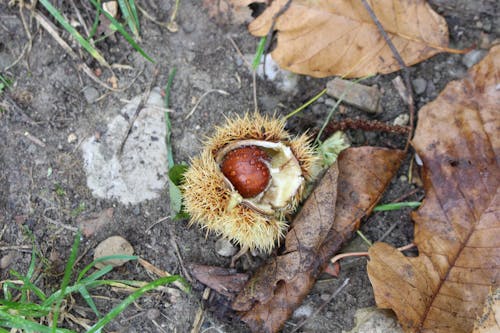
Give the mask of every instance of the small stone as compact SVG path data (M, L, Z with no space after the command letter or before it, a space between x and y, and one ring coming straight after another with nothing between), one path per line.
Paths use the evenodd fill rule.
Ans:
M74 133L70 133L67 138L67 142L70 144L71 144L77 141L78 138L76 134Z
M432 82L428 82L426 90L426 95L432 98L436 96L437 95L436 91L436 87L434 83Z
M462 62L468 69L476 64L485 56L487 52L484 50L480 50L476 49L471 51L464 55L462 59Z
M15 256L15 252L11 252L1 258L0 261L0 269L4 270L9 267L13 260Z
M394 119L393 124L399 126L406 126L408 123L410 118L408 114L402 114L400 115L399 115Z
M231 244L229 240L224 238L220 238L215 244L215 249L217 253L218 254L224 257L230 257L234 255L237 251L237 248Z
M333 99L331 98L327 98L325 99L325 103L328 107L329 106L333 107L336 103L337 102Z
M303 318L309 318L313 312L313 308L308 304L306 304L301 306L294 311L292 315L292 318L296 319Z
M94 255L94 261L102 257L114 255L133 255L134 251L133 247L127 240L120 236L112 236L99 243L95 250ZM110 265L114 267L121 266L129 260L127 259L112 259L99 262L95 265L98 268L102 268L107 265Z
M418 78L412 81L413 87L414 92L418 95L420 95L425 92L425 91L427 84L426 80L425 80L421 78Z
M160 315L160 311L157 309L153 308L146 311L146 317L150 320L156 320Z
M88 88L84 89L84 96L87 102L90 103L94 103L97 99L99 95L99 93L96 88L90 87L86 87Z
M342 99L342 102L349 104L369 113L378 113L382 112L380 101L382 95L377 86L368 86L337 78L327 82L327 94L337 99Z
M141 212L141 210L139 206L135 206L133 209L133 213L135 216L139 216Z

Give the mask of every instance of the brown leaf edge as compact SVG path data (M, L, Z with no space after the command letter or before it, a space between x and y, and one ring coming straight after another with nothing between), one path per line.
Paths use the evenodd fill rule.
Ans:
M500 286L499 232L500 228L500 169L499 165L500 143L499 129L500 91L500 46L495 46L481 62L470 70L468 76L461 80L450 82L436 100L420 109L420 118L413 144L424 163L423 175L426 198L422 206L412 215L415 222L415 242L420 256L413 258L406 257L387 244L379 243L373 245L369 251L368 274L373 286L378 307L393 309L406 332L471 332L476 315L480 315L482 304L491 287L495 288Z
M397 171L401 162L405 155L403 151L372 147L360 147L346 149L339 157L338 163L339 177L336 183L332 183L336 175L336 170L329 170L326 177L304 204L303 210L309 211L318 205L318 198L331 198L331 195L313 195L328 190L334 194L338 192L329 203L321 199L321 205L336 207L334 216L326 216L332 225L319 247L312 251L314 245L308 249L307 255L302 255L302 248L295 247L294 251L290 251L288 246L297 246L297 235L294 231L295 225L309 225L313 222L307 214L298 214L291 227L291 231L287 234L285 251L260 269L247 284L232 304L233 310L240 311L241 319L246 322L253 332L276 332L283 327L284 323L307 295L321 272L328 264L329 260L353 234L359 227L361 219L367 215L377 203L386 187ZM285 258L293 256L299 261L287 268L279 267L280 260L286 263ZM276 276L277 273L287 273L280 276ZM315 228L311 227L304 232ZM317 235L312 235L318 239Z

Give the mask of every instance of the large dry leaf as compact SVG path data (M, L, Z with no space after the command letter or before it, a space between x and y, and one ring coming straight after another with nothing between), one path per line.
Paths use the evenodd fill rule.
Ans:
M286 236L285 250L260 269L252 278L233 303L232 308L241 312L242 318L254 332L277 332L310 291L318 276L328 263L328 261L352 235L358 229L360 221L374 206L380 198L385 188L399 167L400 162L404 155L402 151L370 147L346 149L339 157L338 164L331 167L304 205L292 224L291 229Z
M500 45L491 50L488 56L470 71L468 76L462 80L449 83L437 99L420 110L419 122L413 144L424 164L424 187L426 191L426 198L421 208L413 216L415 223L415 243L418 247L419 257L409 259L388 245L380 243L371 247L368 273L374 289L376 301L379 307L392 308L407 332L470 332L476 317L481 314L484 301L490 289L500 286L500 213L499 209L500 157Z
M293 72L318 77L323 77L335 75L349 77L361 77L378 73L388 73L401 69L391 51L364 7L361 1L343 0L293 0L290 6L276 21L275 28L278 32L277 48L272 52L272 57L280 66ZM407 65L415 64L448 49L448 30L445 20L431 9L424 0L379 0L369 2L373 10ZM249 25L249 31L256 36L265 36L271 27L274 17L288 0L274 0L267 10Z

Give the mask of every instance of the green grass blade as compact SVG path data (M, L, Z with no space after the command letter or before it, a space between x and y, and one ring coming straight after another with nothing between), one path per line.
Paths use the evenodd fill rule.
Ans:
M19 287L15 287L16 289L21 290L22 296L25 296L25 291L27 295L27 291L31 291L38 297L43 301L46 299L46 296L41 289L40 289L35 285L26 277L22 275L17 272L13 270L9 273L18 279L23 281L23 286ZM26 297L21 297L21 302L25 302L26 301Z
M131 260L137 260L139 256L123 255L112 255L108 256L104 256L97 259L92 262L83 269L79 274L77 278L76 282L79 282L83 277L91 268L95 266L96 263L101 262L108 260L118 259Z
M400 202L396 203L393 203L381 205L376 206L373 210L375 212L384 211L388 211L397 210L408 207L413 208L419 207L421 204L421 202Z
M76 261L81 237L81 233L78 231L75 236L75 239L72 246L70 255L67 262L60 290L61 290L61 297L56 299L56 303L53 314L53 320L52 331L54 332L56 331L59 314L60 309L60 305L64 297L66 288L69 284L74 265Z
M109 265L106 266L102 268L90 275L86 278L81 280L80 282L85 284L86 283L90 282L95 281L106 274L113 270L113 266Z
M22 332L32 332L49 333L53 332L58 333L73 333L75 332L67 329L63 329L57 328L54 330L49 327L42 325L18 315L13 315L7 312L5 312L0 309L0 324L5 327L14 328L19 329L24 331Z
M16 315L30 317L35 317L33 318L47 316L51 309L50 307L39 305L35 303L27 302L24 303L11 301L3 299L4 300L0 299L0 311L6 311L10 313L15 313Z
M140 31L140 25L138 16L138 12L134 0L128 0L130 8L130 11L135 22L136 28L137 26L138 35L139 37Z
M94 312L99 319L101 316L93 300L88 291L85 287L78 288L81 295L89 306Z
M265 36L260 39L256 52L256 53L253 60L252 67L253 70L256 70L259 65L261 61L262 56L264 52L264 49L266 44L267 36Z
M144 58L153 63L155 63L155 62L149 55L145 53L142 49L135 41L127 32L124 28L115 18L105 11L103 9L102 14L103 14L109 19L114 26L123 36L132 47L141 54ZM101 8L100 4L95 0L90 0L90 1L97 9Z
M284 117L285 119L286 120L295 115L313 103L317 100L327 92L327 89L323 89L323 90L308 101L304 104L290 113L288 114Z
M137 23L134 18L132 13L131 10L130 4L128 0L118 0L118 2L122 15L123 13L123 18L124 18L133 34L137 37L139 37L139 33Z
M89 32L89 36L87 36L87 40L89 40L93 38L96 33L99 26L99 18L102 10L98 9L97 8L93 24L92 25L91 29Z
M143 294L160 286L171 283L179 279L179 276L171 276L167 277L163 277L151 282L144 286L140 288L136 291L123 300L120 304L113 309L96 323L92 327L87 333L92 333L96 332L104 327L108 323L125 310L126 307L143 295Z
M71 25L51 3L47 0L41 0L39 1L47 10L64 28L66 30L70 33L85 50L103 66L109 66L104 58L97 49L96 49L75 29Z

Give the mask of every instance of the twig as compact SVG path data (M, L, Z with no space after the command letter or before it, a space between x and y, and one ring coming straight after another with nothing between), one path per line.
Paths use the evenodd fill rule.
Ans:
M32 142L41 147L44 148L46 147L46 144L42 141L29 133L30 132L24 131L26 132L18 131L14 131L14 133L25 137Z
M344 258L351 257L360 257L365 256L365 257L369 256L369 252L352 252L348 253L345 253L339 254L335 256L330 259L330 263L333 264ZM402 252L412 248L416 246L414 243L411 243L399 248L396 249L401 252Z
M197 312L194 320L192 329L191 329L190 333L199 333L204 320L204 309L202 305L200 305ZM204 291L202 297L203 300L207 300L209 298L211 290L207 287Z
M257 91L257 87L256 72L254 69L252 72L253 90L254 112L258 112L258 108Z
M211 93L216 92L223 95L230 95L229 93L223 90L213 89L206 92L200 97L195 105L191 111L186 115L185 120L187 120L195 111L201 102L204 97Z
M171 274L166 271L160 269L150 263L144 259L142 258L138 258L138 263L140 264L148 271L155 274L160 277L165 277L172 276L172 274ZM174 281L173 284L174 285L181 290L185 292L189 292L189 288L179 281Z
M408 134L407 141L405 147L405 152L408 151L412 136L413 136L414 118L415 109L414 104L414 100L411 82L410 79L410 74L407 66L389 37L386 32L382 25L376 16L371 7L366 0L361 0L365 8L368 12L371 18L377 27L380 33L383 37L403 71L403 75L408 95L408 101L410 117L410 130Z
M337 288L328 298L328 299L324 301L322 305L317 308L310 316L298 323L296 327L290 332L292 333L296 332L306 323L313 318L326 307L326 305L332 301L348 284L350 279L348 277L342 284L342 285Z
M185 277L188 281L192 283L193 282L193 278L191 277L189 273L186 269L181 255L179 249L178 245L176 241L175 236L172 231L173 230L169 229L170 237L170 242L173 247L177 257L183 273Z
M84 30L86 35L90 37L90 33L85 21L84 20L80 12L79 8L75 5L74 0L70 0L71 5L73 9L76 14L77 18Z
M170 217L171 216L167 216L162 218L161 218L148 227L145 231L147 232L145 233L149 232L152 228L158 224L163 222L169 219Z
M2 246L0 247L0 251L18 250L21 250L32 249L32 246L26 245L21 245L19 246Z
M250 63L244 56L234 40L230 37L228 37L228 39L231 43L232 45L235 49L241 58L245 63L249 69L249 70L253 70L252 68L252 64L250 64Z
M152 88L155 83L159 73L159 69L160 68L156 67L153 72L152 78L145 90L140 101L137 106L133 116L129 123L129 125L125 135L120 145L119 149L117 153L118 157L122 156L123 149L132 131L132 128L135 122L141 111L144 107L146 103L149 98Z

